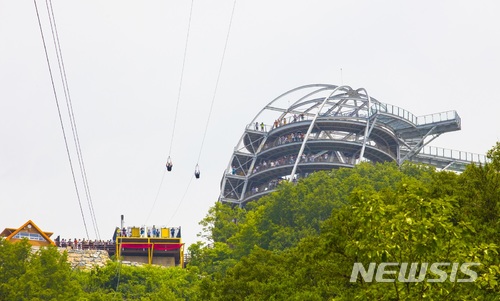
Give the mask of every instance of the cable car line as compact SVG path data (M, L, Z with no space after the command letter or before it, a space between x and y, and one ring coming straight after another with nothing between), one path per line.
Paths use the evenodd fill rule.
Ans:
M155 197L153 204L148 215L146 219L146 225L154 209L161 190L162 184L167 170L163 169L163 173L162 178Z
M196 166L195 167L195 178L200 179L200 174L199 161L201 156L204 143L206 136L209 123L214 103L217 91L219 81L222 70L224 60L229 39L231 27L235 9L236 4L236 0L234 0L227 34L220 65L217 78L215 87L207 120L201 145ZM183 195L169 221L168 224L172 221L183 202L189 190L193 177L191 176L190 180Z
M86 223L81 201L72 161L65 130L58 99L52 71L51 66L44 35L39 12L38 7L35 0L33 0L36 12L39 27L40 31L47 64L48 69L52 86L54 96L57 108L60 124L63 135L64 140L69 162L76 193L83 222L86 234L88 239L90 239L88 232L87 224Z
M171 155L174 138L176 126L178 111L180 101L185 67L185 63L187 54L189 38L191 24L193 7L194 0L191 1L189 18L186 38L184 51L181 72L180 81L178 91L176 107L175 109L173 125L169 149L167 163L167 167L168 171L172 171L172 165L170 165L170 169L168 166L171 161Z
M236 0L234 0L230 19L220 64L217 77L214 91L206 123L202 140L194 174L195 178L199 179L201 174L199 166L199 160L200 160L210 120L214 105L224 61L228 43L234 15L236 3ZM171 171L173 166L171 155L177 117L178 109L181 93L183 77L188 44L192 13L193 4L194 0L192 0L191 5L187 35L181 73L181 78L178 93L177 103L174 118L174 124L171 139L168 158L166 163L167 171ZM187 186L176 208L167 224L169 224L175 216L183 202L188 192L194 176L191 176ZM147 219L148 220L153 210L160 192L165 173L164 173L152 207Z
M172 220L175 216L180 207L184 200L189 190L190 186L192 182L193 176L191 176L187 186L177 206L167 224L170 224Z
M215 87L209 111L208 117L206 123L202 140L196 166L195 173L196 175L196 169L199 174L199 164L199 163L203 148L206 137L211 116L218 88L220 78L222 71L225 56L230 35L235 9L236 4L236 0L234 0L231 14L228 29L224 46L221 60L216 81ZM195 178L199 178L199 175L198 176Z
M146 220L146 225L153 211L160 193L164 180L165 175L165 171L172 171L173 167L173 162L171 156L172 149L174 138L176 126L179 105L181 97L183 78L184 76L185 64L187 53L190 31L192 17L192 13L194 4L194 0L191 1L191 3L187 31L185 44L181 72L176 105L174 116L173 126L172 131L167 161L166 162L165 167L155 198L153 204Z
M67 79L63 57L54 13L51 0L46 1L47 13L48 13L51 30L59 68L60 75L62 80L63 89L65 98L71 127L78 160L85 193L94 230L96 236L100 241L100 235L91 196L82 152L78 134L76 121L73 110L69 87Z

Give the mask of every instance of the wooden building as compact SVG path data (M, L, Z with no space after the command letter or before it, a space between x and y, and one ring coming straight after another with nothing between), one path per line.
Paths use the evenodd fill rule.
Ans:
M6 228L0 233L0 237L2 237L9 241L14 242L19 241L26 238L32 246L42 246L55 245L54 241L50 237L54 233L42 231L33 221L29 220L19 228Z

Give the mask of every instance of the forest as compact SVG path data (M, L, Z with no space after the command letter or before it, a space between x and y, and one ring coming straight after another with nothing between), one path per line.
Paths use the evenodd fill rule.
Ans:
M200 223L203 227L199 242L189 247L190 261L185 269L153 266L136 267L124 266L114 259L104 267L88 271L72 270L67 261L67 255L50 246L33 253L27 241L15 244L0 239L0 300L500 300L500 141L487 154L489 162L482 165L471 165L461 174L437 170L430 166L408 163L399 166L394 163L375 164L363 163L352 169L343 168L315 173L295 183L281 183L276 191L242 208L216 202ZM380 264L391 263L382 274L372 278L385 281L372 281L362 273L353 279L353 267L357 262L367 269L372 262L380 268ZM412 281L401 281L410 277L406 274L401 275L400 266L408 262L408 270L418 277ZM423 263L440 265L438 271L425 271ZM461 268L463 263L476 263L468 269Z

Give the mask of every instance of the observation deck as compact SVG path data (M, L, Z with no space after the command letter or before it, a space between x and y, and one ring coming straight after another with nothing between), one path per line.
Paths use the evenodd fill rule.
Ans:
M184 266L184 245L180 238L135 237L117 237L115 245L116 247L116 256L125 260L150 264L154 264L166 266Z
M345 167L352 167L362 161L379 162L394 161L401 165L405 160L430 164L438 168L462 172L467 164L487 162L485 156L471 153L449 150L427 146L430 142L444 133L461 130L461 119L455 110L421 116L417 116L402 108L381 102L369 96L364 88L354 90L348 86L338 86L322 84L314 84L296 88L286 92L273 100L258 113L246 128L235 149L221 183L220 201L243 206L246 202L254 200L274 190L280 181L293 181L317 171Z
M184 244L181 238L181 227L165 227L157 228L153 227L128 227L116 228L114 237L115 247L114 255L122 260L137 262L148 264L155 264L170 267L179 266L184 268Z

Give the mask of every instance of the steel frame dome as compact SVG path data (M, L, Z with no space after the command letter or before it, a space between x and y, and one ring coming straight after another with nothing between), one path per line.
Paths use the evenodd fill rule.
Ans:
M278 183L283 180L294 181L298 178L305 177L314 171L353 166L362 161L378 162L395 161L400 164L407 160L431 164L439 168L461 171L471 162L485 162L486 158L481 155L426 146L443 133L460 130L462 121L456 111L451 111L421 116L417 116L399 107L382 103L368 95L364 88L354 89L348 86L338 86L327 84L312 84L295 88L280 95L263 108L246 127L244 132L235 148L221 183L220 201L243 206L246 202L254 200L274 190Z

